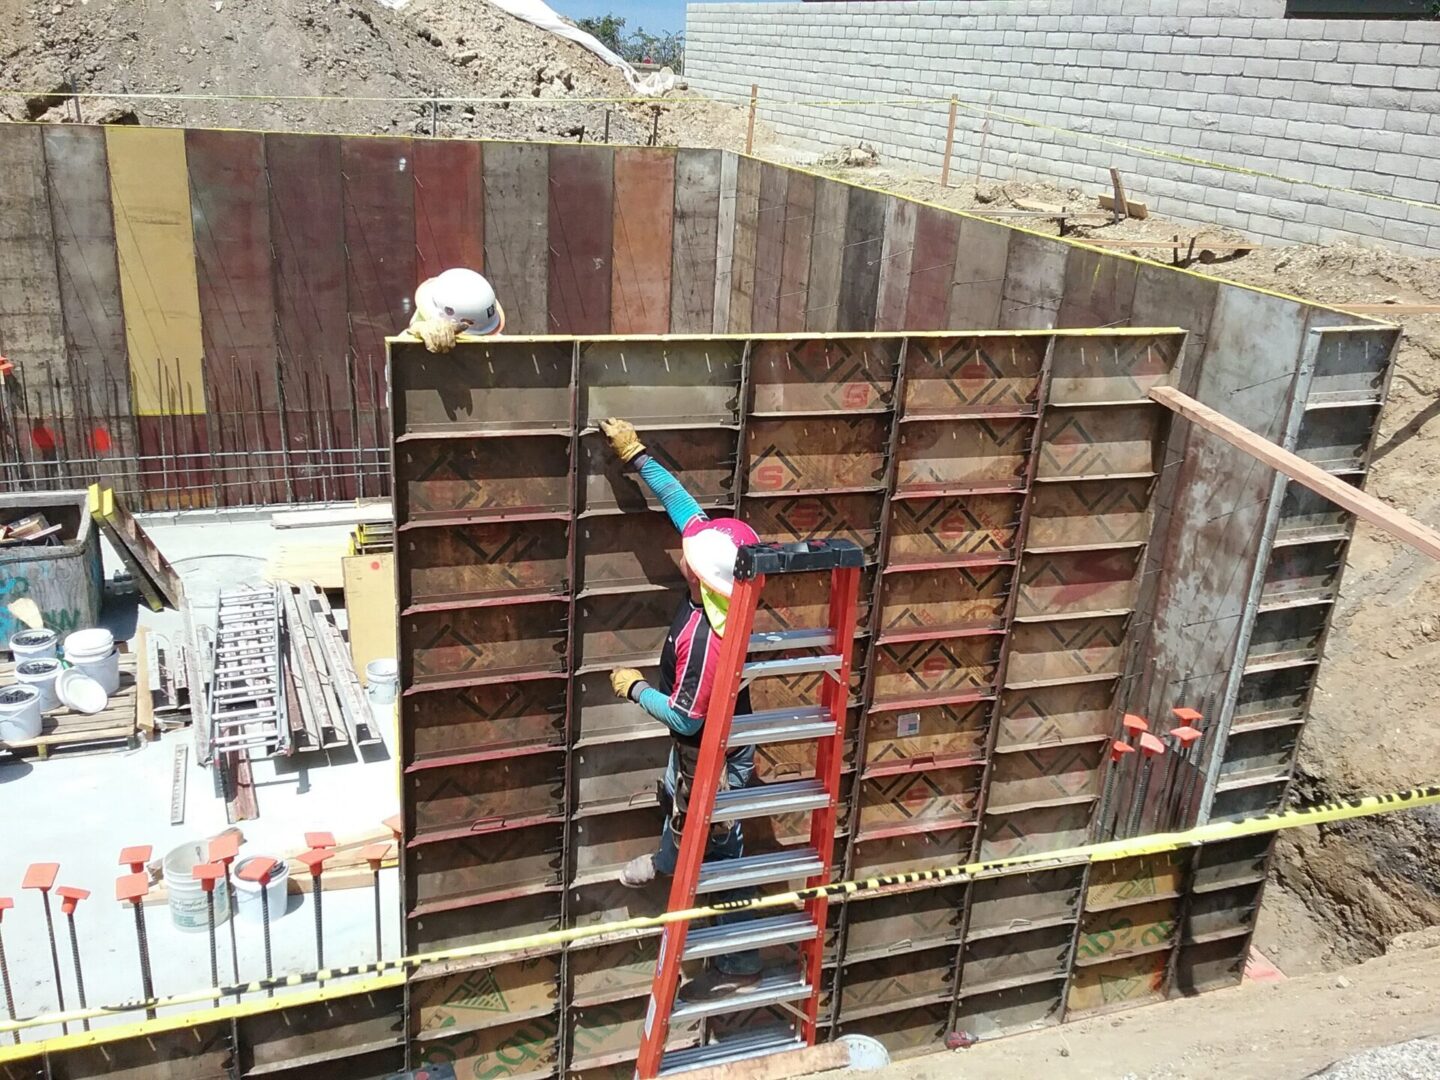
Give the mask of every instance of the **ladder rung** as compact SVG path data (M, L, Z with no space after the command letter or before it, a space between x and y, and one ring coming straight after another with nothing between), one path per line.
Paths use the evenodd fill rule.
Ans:
M807 811L824 808L832 802L831 796L819 779L802 780L768 784L717 793L712 817L714 821L736 820L745 818Z
M813 739L834 735L835 724L826 707L810 707L773 710L750 714L741 714L733 717L728 743L730 747L767 744Z
M809 878L823 871L824 865L817 852L812 848L807 847L797 850L774 852L732 859L716 860L702 864L696 889L697 894L755 886L763 884Z
M787 649L814 648L832 648L833 635L829 628L816 628L761 632L752 634L749 640L749 652L754 653L770 652Z
M836 671L843 665L844 658L835 654L826 654L818 656L789 658L746 663L742 670L743 679L747 681L759 678Z
M665 1076L704 1067L721 1065L804 1047L804 1042L792 1028L772 1027L759 1032L749 1033L698 1046L670 1052L663 1056L659 1074Z
M693 1002L679 1002L672 1012L672 1021L741 1011L810 997L812 992L810 985L793 971L786 970L766 974L756 986L718 999Z
M689 959L723 955L738 951L781 945L813 939L817 933L816 924L805 914L798 913L764 918L754 918L743 921L691 930L687 934L684 958Z

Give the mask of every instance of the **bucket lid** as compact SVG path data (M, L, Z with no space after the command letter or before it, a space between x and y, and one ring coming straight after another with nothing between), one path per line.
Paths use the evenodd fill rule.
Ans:
M398 676L398 661L392 658L380 658L368 662L366 666L366 674L372 678L393 678Z
M62 703L74 710L89 715L98 713L105 708L108 697L102 685L79 668L68 668L56 678L55 690Z
M64 648L67 653L101 655L107 655L114 647L114 636L110 631L101 627L96 627L73 632L64 639Z

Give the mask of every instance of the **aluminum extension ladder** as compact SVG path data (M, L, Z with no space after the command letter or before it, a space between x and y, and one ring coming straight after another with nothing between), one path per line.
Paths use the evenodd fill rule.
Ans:
M669 911L694 907L698 894L801 879L811 888L830 881L862 552L848 540L746 545L739 552L716 680L708 708L669 898ZM692 930L682 921L664 928L635 1075L640 1080L752 1058L815 1044L827 902L823 897L807 901L804 910ZM799 962L764 972L759 983L721 999L676 1003L681 962L767 946L799 945ZM752 634L760 594L767 575L830 572L828 627ZM811 814L810 842L805 849L704 862L712 823L800 812ZM718 791L728 751L736 746L816 741L816 772L813 778ZM687 1049L665 1052L671 1022L769 1006L783 1005L795 1020ZM816 705L734 715L738 695L753 679L824 672ZM820 649L819 655L748 660L748 654Z
M220 592L212 659L212 677L207 690L211 756L244 751L262 757L288 753L290 734L281 670L281 598L278 585L266 588L224 590Z

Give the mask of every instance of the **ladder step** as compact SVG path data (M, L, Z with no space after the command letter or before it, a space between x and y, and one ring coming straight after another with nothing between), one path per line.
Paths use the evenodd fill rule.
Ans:
M659 1075L666 1076L704 1067L721 1065L804 1047L804 1042L792 1028L772 1027L707 1044L666 1053L662 1059Z
M767 652L789 649L812 648L831 648L833 641L833 635L830 629L824 627L753 633L749 640L749 652L754 653Z
M742 676L745 681L761 678L838 671L845 659L837 654L826 654L818 656L789 658L746 663L742 670Z
M828 806L832 799L822 782L816 779L767 784L717 793L712 817L713 821L726 821L746 818L816 810Z
M808 998L812 992L810 984L793 971L784 970L765 974L755 987L717 999L694 1002L678 1002L672 1013L673 1021L742 1011L778 1003Z
M782 709L733 716L728 743L731 748L739 746L769 744L822 738L835 734L835 724L828 710L822 706Z
M808 878L824 871L824 863L815 850L807 847L799 850L775 852L704 863L701 867L696 890L698 894Z
M701 928L687 932L684 956L686 960L706 957L724 955L734 952L812 940L817 934L816 924L802 912Z

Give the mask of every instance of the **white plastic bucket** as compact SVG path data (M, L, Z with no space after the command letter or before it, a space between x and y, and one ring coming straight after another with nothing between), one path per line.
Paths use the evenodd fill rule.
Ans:
M180 845L166 854L163 865L163 874L168 896L168 904L173 924L181 931L202 933L208 930L207 900L200 883L193 876L193 867L206 861L206 845L197 842ZM221 926L230 916L228 891L223 880L218 880L214 889L215 926Z
M0 689L0 742L12 742L35 738L41 734L42 724L41 696L35 687L18 684Z
M389 704L396 700L398 689L398 662L392 658L371 660L366 666L367 694L370 701L377 704Z
M17 684L33 686L39 693L41 700L40 708L42 712L47 712L58 707L60 703L55 686L55 681L61 670L61 662L51 657L28 659L15 663L15 676Z
M237 915L248 922L263 923L264 910L260 898L261 888L258 883L244 880L239 877L239 871L257 856L250 856L237 861L232 868L237 896ZM272 922L284 915L287 907L288 865L282 860L277 860L277 864L272 873L271 879L265 889L268 898L269 916Z
M119 688L119 658L112 633L102 628L92 628L71 633L64 641L64 659L71 665L80 669L100 684L108 696L116 693Z
M52 629L25 629L16 633L9 638L9 646L13 659L17 664L26 659L52 658L57 655L58 633Z

